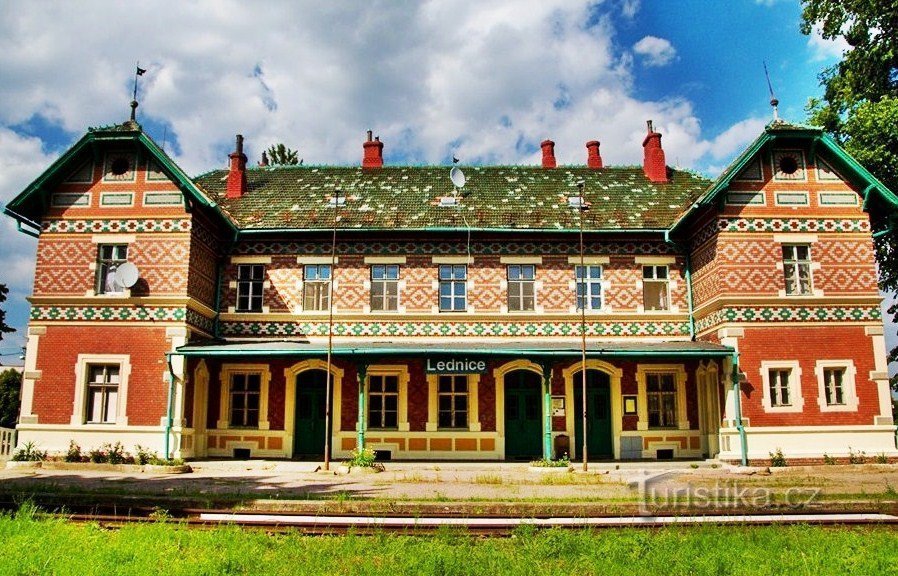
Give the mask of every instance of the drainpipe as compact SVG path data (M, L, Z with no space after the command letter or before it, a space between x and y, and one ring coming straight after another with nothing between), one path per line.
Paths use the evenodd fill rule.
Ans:
M167 359L169 371L169 381L166 424L165 431L165 440L164 444L165 448L165 458L171 460L170 445L170 439L173 422L173 409L174 387L176 379L172 364L172 356L168 354Z
M689 252L679 244L670 239L669 230L664 230L664 241L675 249L683 254L685 261L685 268L684 273L687 291L687 301L689 321L689 332L691 341L695 341L696 335L696 331L694 313L693 290L692 283L691 256Z
M735 350L732 355L732 382L735 405L735 412L736 428L740 436L741 462L742 466L747 466L747 439L742 419L741 402L741 393L739 373L739 354Z

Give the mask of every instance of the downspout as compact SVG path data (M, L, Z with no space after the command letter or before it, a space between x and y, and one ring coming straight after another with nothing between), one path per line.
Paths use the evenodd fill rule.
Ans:
M734 397L735 418L736 428L740 436L741 462L742 466L747 466L747 440L742 418L741 403L741 393L739 373L739 353L735 350L732 355L732 382Z
M165 432L165 443L164 441L165 456L166 460L171 460L170 443L170 439L173 422L173 409L174 387L176 379L172 364L172 355L167 355L167 360L169 371L169 382L167 408L167 412Z
M689 332L691 341L695 341L696 337L696 330L694 314L693 288L692 283L691 254L684 248L669 238L670 230L664 231L664 241L675 249L683 254L685 261L685 268L684 273L687 291L687 302L689 321Z

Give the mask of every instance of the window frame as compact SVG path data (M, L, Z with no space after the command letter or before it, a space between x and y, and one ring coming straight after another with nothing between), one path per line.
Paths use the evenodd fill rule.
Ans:
M331 284L333 281L333 274L334 270L330 264L316 263L303 264L302 310L309 311L321 312L329 310L331 303ZM327 277L323 279L321 273L323 268L327 270ZM310 273L313 269L317 278L309 279ZM311 290L316 290L316 294L310 294ZM308 305L311 300L314 304L312 307Z
M370 264L370 291L369 303L371 312L399 312L399 289L401 270L399 264ZM375 297L375 285L380 285L380 294ZM392 296L388 293L391 286L394 292ZM395 269L395 275L390 278L390 272ZM390 297L394 300L392 308L390 306ZM381 271L381 278L377 277L377 271Z
M857 369L852 359L825 359L815 361L815 374L818 386L818 406L822 412L856 412L859 404L856 387ZM839 370L843 371L842 380L842 404L831 404L827 402L827 391L826 372L832 370Z
M642 307L644 312L667 312L671 311L670 283L670 266L667 264L642 264L642 278L643 298ZM660 294L662 298L662 308L649 308L647 300L648 293L646 289L648 284L655 285L663 285L663 290ZM664 278L658 278L658 271L664 269ZM646 270L652 270L652 276L646 277Z
M129 379L131 371L130 355L110 354L79 354L75 364L75 391L72 414L70 418L70 425L81 427L98 426L106 429L113 425L121 427L129 425L127 412ZM119 377L116 406L115 422L88 422L88 404L89 400L90 372L91 367L99 365L118 366L119 372Z
M237 265L236 283L237 295L235 305L235 312L242 313L260 313L264 311L264 299L265 277L266 273L265 264L259 263L242 263ZM249 277L242 277L245 270L249 270ZM257 279L255 271L260 271L260 275ZM245 301L245 305L241 305L241 301ZM258 301L258 306L253 304Z
M366 378L366 401L367 406L365 411L367 428L373 430L399 430L400 416L400 395L401 391L400 386L401 379L399 374L379 372L372 374L368 374ZM373 425L372 415L374 408L373 398L376 396L380 398L380 408L378 411L380 415L380 420L377 426ZM395 424L391 425L386 425L386 415L391 412L395 412ZM391 410L387 410L387 398L395 397L395 411ZM395 391L387 391L386 384L388 379L395 379ZM380 379L381 385L380 390L373 390L373 385L374 379Z
M800 363L796 360L766 360L761 362L759 370L762 384L762 406L766 413L799 413L803 411L804 403L801 378L802 374ZM789 393L790 405L778 405L773 403L771 384L771 374L772 370L789 370Z
M118 410L118 397L121 379L121 366L117 363L89 363L87 367L85 424L99 424L104 425L115 424ZM99 389L101 406L100 405L101 416L99 420L91 419L95 411L94 400L95 396L94 389ZM94 372L97 368L102 369L103 378L100 382L94 379ZM113 384L110 379L112 367L114 369L115 383ZM114 390L115 400L111 402L109 395ZM109 413L110 407L113 411L111 419Z
M438 264L438 286L439 312L466 312L468 308L468 296L467 292L468 270L468 264ZM444 286L449 286L449 295L443 296ZM444 299L448 299L450 306L444 308ZM463 274L462 278L456 275L460 268ZM462 307L457 307L458 299L462 299ZM448 277L444 278L444 269L449 271ZM461 293L459 294L458 288L461 288Z
M679 420L678 413L678 393L676 379L676 374L669 372L654 371L646 374L646 409L648 420L648 429L652 430L663 429L677 429ZM657 424L652 424L652 401L653 397L657 397L657 408L659 420L665 420L664 416L665 414L664 399L673 399L673 406L669 415L673 422L661 422ZM670 390L652 390L653 380L657 380L658 386L662 385L661 378L669 378Z
M789 297L804 296L814 296L813 269L813 260L811 243L792 242L785 242L781 244L782 261L784 284L784 294ZM801 271L804 266L807 270L807 290L801 290ZM806 259L799 258L798 251L799 247L807 249ZM790 278L789 267L792 266L792 281L795 287L790 291ZM787 249L792 251L791 258L787 257Z
M506 298L507 310L510 312L532 312L536 310L536 264L506 264ZM512 296L512 285L517 287L517 296ZM519 277L512 279L513 271ZM529 272L529 278L527 278L525 272ZM529 289L529 295L525 294ZM527 305L529 298L529 308Z
M254 370L234 371L230 373L227 385L229 398L228 415L228 429L244 429L257 430L261 421L262 373ZM255 423L248 422L251 409L248 401L252 396L256 396ZM258 379L258 390L249 390L250 377ZM244 390L235 390L235 381L239 378L244 378ZM235 423L235 410L241 410L243 414L242 423ZM242 408L235 408L235 396L243 396Z
M595 311L601 311L604 307L604 292L603 288L604 276L603 266L600 264L577 264L574 266L575 288L575 310L579 312L582 308L582 302L588 300L589 305L585 310L586 312ZM596 287L598 288L598 294L599 306L592 306L593 301L596 296L591 290ZM598 277L594 278L590 276L591 270L598 269ZM584 270L584 274L582 282L578 273L582 267ZM585 286L584 295L581 295L581 286Z
M651 430L690 430L687 408L687 394L686 389L687 373L684 364L637 364L636 372L637 392L637 412L638 416L637 429L641 431ZM669 427L661 428L649 427L648 394L648 376L657 374L672 374L676 390L676 401L675 406L676 422Z
M122 285L119 290L108 290L109 280L109 276L115 273L120 266L128 261L129 244L121 242L97 243L97 254L95 264L96 271L94 287L94 294L99 295L127 295L130 291ZM104 249L112 250L110 257L104 257ZM118 249L123 249L125 255L117 254Z
M260 375L260 389L258 426L254 428L236 428L234 429L265 430L270 429L269 414L269 389L271 378L270 365L261 363L256 364L250 363L228 363L222 365L219 374L220 391L219 412L215 427L220 430L226 430L231 429L231 380L233 374L250 374L255 373Z
M468 430L470 421L470 408L471 394L470 377L466 374L437 374L437 429L442 430ZM444 398L448 398L450 405L449 411L450 424L443 424L443 417L445 411L442 406ZM456 406L457 400L462 397L464 398L464 421L460 424L457 419L457 413L463 411ZM444 379L448 379L450 383L450 391L443 391L442 384ZM458 391L456 387L459 381L464 381L464 391Z

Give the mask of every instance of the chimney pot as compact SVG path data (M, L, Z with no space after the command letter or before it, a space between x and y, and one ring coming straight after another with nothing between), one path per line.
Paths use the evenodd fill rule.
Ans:
M229 172L226 187L226 198L233 199L240 198L247 192L246 167L247 158L243 151L243 136L238 134L236 137L235 151L229 155Z
M362 168L381 168L383 165L383 143L379 140L379 136L372 139L372 130L367 130L367 140L363 144L363 157Z
M650 181L658 183L668 182L667 170L665 156L661 143L661 134L654 131L652 121L647 121L648 133L644 139L643 143L644 151L644 160L643 167L645 175Z
M591 169L599 169L603 167L603 162L600 153L600 142L595 140L586 143L586 147L588 151L587 167Z
M551 140L548 139L541 142L542 154L542 168L555 168L557 165L554 153L554 147L555 143Z

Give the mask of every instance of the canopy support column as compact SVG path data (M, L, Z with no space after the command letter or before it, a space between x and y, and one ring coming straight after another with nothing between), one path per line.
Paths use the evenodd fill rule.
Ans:
M367 364L360 363L357 365L358 383L358 408L356 428L357 434L357 440L356 447L360 452L365 446L365 415L366 411L365 402L365 389L367 373Z

